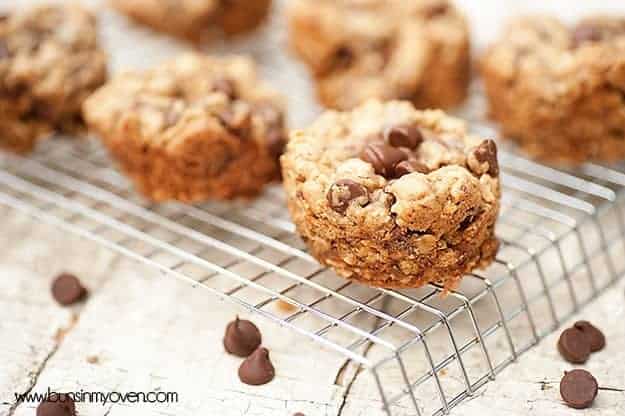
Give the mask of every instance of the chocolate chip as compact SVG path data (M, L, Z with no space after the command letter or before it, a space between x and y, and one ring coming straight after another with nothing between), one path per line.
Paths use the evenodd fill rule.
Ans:
M237 112L229 109L223 111L218 115L219 119L226 129L241 138L245 138L249 136L252 125L252 115L250 110L244 110Z
M306 416L303 414L304 413L298 412L293 415L294 416Z
M579 24L574 30L572 35L573 39L573 47L577 48L578 47L587 42L597 42L602 40L603 36L602 31L598 28L594 26L586 24Z
M596 352L602 350L606 344L606 340L604 334L597 328L587 321L579 321L574 324L574 327L584 333L588 339L590 346L591 352Z
M384 132L384 137L387 143L394 147L405 147L411 149L415 149L423 142L423 135L418 127L410 125L389 126Z
M7 45L4 41L0 40L0 60L2 60L10 57L10 52Z
M430 172L427 166L422 163L417 161L411 160L410 161L406 160L401 162L396 165L394 170L395 174L394 176L398 178L410 173L417 172L425 174Z
M51 290L54 298L60 305L67 306L76 303L84 299L87 294L87 290L81 283L79 279L75 276L67 273L64 273L55 278Z
M366 205L369 201L368 191L366 187L352 180L346 179L342 179L333 184L330 188L327 194L327 199L331 208L338 213L344 214L352 201L357 201L358 204L362 206Z
M373 143L366 146L361 155L361 159L371 164L373 167L376 173L386 178L390 178L394 177L395 171L394 172L395 167L398 163L407 159L407 155L403 152L391 146L381 143Z
M284 151L287 141L284 133L281 128L275 127L269 129L266 136L266 147L270 155L276 159L280 157Z
M269 352L266 348L260 347L253 352L249 357L245 359L239 368L238 373L240 380L244 383L250 385L262 385L272 381L275 375L275 370L269 358Z
M333 55L330 67L330 72L347 69L352 66L355 59L355 56L352 50L347 46L341 46L337 48Z
M228 79L224 78L220 78L213 81L213 91L222 93L232 100L237 98L236 87L235 83Z
M63 393L51 393L47 398L38 405L36 412L36 416L76 416L75 404L70 395Z
M560 395L569 407L577 409L584 409L590 407L596 398L598 391L598 384L596 379L587 370L577 369L569 372L566 372L560 383Z
M425 13L426 17L431 18L439 16L445 14L449 10L449 6L446 2L442 2L437 4L432 5L425 10Z
M591 352L591 346L588 338L581 330L574 328L569 328L563 331L558 341L558 350L564 359L571 363L580 364L585 363L588 359Z
M254 108L254 112L258 114L270 127L280 127L280 128L284 126L284 120L282 112L278 110L275 106L270 103L257 103Z
M259 329L250 320L240 320L237 316L236 319L227 325L223 341L224 347L228 353L241 357L247 357L255 351L260 346L262 339Z
M165 115L164 124L164 128L166 129L171 127L175 125L179 120L182 114L181 112L172 107L172 108L169 109Z
M487 139L489 140L484 140L481 144L474 149L474 154L477 161L481 163L488 163L489 167L487 172L492 176L497 176L499 173L499 168L497 156L497 148L496 144L493 140Z

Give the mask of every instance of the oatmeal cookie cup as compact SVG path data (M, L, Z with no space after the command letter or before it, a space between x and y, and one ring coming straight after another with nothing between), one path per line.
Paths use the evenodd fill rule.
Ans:
M151 0L111 0L113 6L119 11L137 22L148 26L158 31L164 32L183 39L197 42L211 36L217 31L229 36L248 32L258 27L266 18L272 6L272 0L181 0L173 1Z
M327 112L307 129L294 131L282 159L283 175L290 213L299 233L309 246L311 252L320 262L333 268L342 276L378 287L418 287L430 282L441 283L447 290L455 287L463 275L477 267L484 267L492 261L499 246L493 230L499 209L500 191L496 144L468 134L464 123L439 111L417 111L410 103L370 101L350 112Z
M288 9L291 45L314 75L321 102L328 107L346 111L371 98L386 100L399 99L412 101L417 108L448 108L460 104L466 96L470 72L470 46L468 25L463 15L447 0L292 0Z
M106 81L107 73L107 59L98 42L96 18L88 11L76 5L52 5L11 13L0 19L0 132L0 148L19 153L25 153L33 149L38 141L57 132L73 134L80 133L85 129L81 114L81 106L86 97Z
M123 171L131 178L140 192L154 201L175 200L187 202L198 202L210 199L230 199L238 197L252 197L260 193L266 184L279 178L280 173L278 160L286 141L282 97L266 83L258 79L253 61L245 57L211 57L188 53L150 70L120 75L100 89L85 102L84 115L91 130L98 134Z
M517 142L523 150L535 158L561 164L575 164L590 160L611 162L625 159L625 18L603 17L589 18L572 27L567 26L554 18L542 16L531 16L518 19L511 23L500 40L489 49L481 61L481 68L493 118L500 124L504 134Z

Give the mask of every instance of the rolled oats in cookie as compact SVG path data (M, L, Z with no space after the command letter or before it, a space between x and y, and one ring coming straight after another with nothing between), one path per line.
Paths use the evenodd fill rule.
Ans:
M106 81L107 71L106 57L98 44L96 20L91 13L77 5L50 5L8 14L0 20L0 132L0 148L20 153L29 152L39 140L48 137L54 132L79 133L85 128L81 115L81 106L86 97Z
M447 108L460 104L466 96L470 70L470 46L468 25L462 14L447 0L291 0L288 12L290 31L290 41L295 51L310 68L315 78L318 94L323 104L331 108L348 110L370 98L385 100L399 99L409 100L418 108Z
M233 35L250 31L256 28L264 21L270 10L272 0L197 0L112 0L112 4L117 10L138 22L151 27L156 30L168 33L178 37L193 41L199 41L211 36L216 32L221 32L226 35Z
M539 159L557 163L574 164L590 160L610 162L625 159L625 17L591 17L569 27L553 17L531 16L517 19L510 23L500 40L489 49L481 61L481 69L484 79L492 116L500 125L505 135L516 141L525 152Z
M307 243L312 254L322 263L333 268L342 276L378 287L418 287L430 282L437 282L450 289L456 286L464 274L476 268L487 266L495 256L498 246L494 231L500 203L500 192L497 147L493 141L470 135L463 121L449 117L441 111L418 111L408 102L393 101L384 103L372 99L350 112L328 111L307 129L293 131L281 162L289 210L299 233Z
M286 134L282 98L273 88L257 77L255 63L247 57L235 56L220 58L187 53L149 70L119 75L93 94L84 104L84 115L90 128L99 135L121 168L133 181L140 192L155 201L176 200L187 202L255 196L262 191L264 185L279 178L279 157L286 142Z

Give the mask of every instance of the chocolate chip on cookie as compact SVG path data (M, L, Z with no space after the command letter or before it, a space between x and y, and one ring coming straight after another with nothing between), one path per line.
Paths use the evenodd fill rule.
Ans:
M587 338L590 345L591 352L596 352L602 350L606 344L606 340L604 334L597 328L587 321L577 321L573 327L577 329L583 333Z
M444 2L439 2L441 3L433 4L431 5L426 8L424 12L426 17L429 18L440 16L448 12L450 7L448 3Z
M572 34L573 42L573 47L578 47L585 43L589 43L598 42L602 40L603 34L601 30L597 27L592 25L586 24L580 24L574 29Z
M562 332L557 345L560 353L564 359L571 363L578 364L584 364L588 359L591 352L591 345L589 339L585 333L576 328L568 328Z
M497 148L496 143L492 140L488 139L483 141L482 143L473 150L474 155L477 161L481 163L488 163L488 173L492 176L497 176L499 173L499 168L497 156Z
M0 41L0 60L11 57L10 56L10 52L6 43L1 40Z
M236 87L235 83L233 81L226 78L218 78L213 83L213 91L222 93L223 94L230 99L233 100L237 98Z
M284 151L287 141L284 134L282 130L278 128L271 128L268 132L266 138L266 146L268 151L271 156L277 159L281 156Z
M373 166L375 172L380 175L386 178L392 178L394 175L394 171L395 167L398 163L407 159L407 155L403 152L391 146L381 143L372 143L367 145L361 154L361 159L369 163Z
M352 180L346 179L342 179L333 184L330 188L327 194L327 199L332 209L343 215L353 200L361 206L366 205L369 201L368 191L366 187Z
M598 393L598 383L594 376L586 370L578 369L568 372L566 372L560 383L560 392L563 399L568 406L577 409L584 409L590 407L594 401Z
M408 160L400 162L396 165L394 170L395 174L395 177L400 177L410 173L416 172L425 174L430 172L429 171L428 167L424 164L420 162L412 160Z
M384 137L387 143L394 147L405 147L411 149L416 149L423 140L423 135L418 127L410 125L400 125L396 126L392 126L385 129L384 133Z

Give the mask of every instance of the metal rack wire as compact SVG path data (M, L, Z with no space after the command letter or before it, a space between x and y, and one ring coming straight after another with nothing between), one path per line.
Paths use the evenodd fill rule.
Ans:
M445 297L438 296L444 290L436 284L413 290L374 289L340 278L314 261L298 238L286 211L283 193L279 187L270 188L260 199L247 203L213 203L193 207L174 203L155 205L138 197L125 179L112 168L104 150L93 141L50 140L29 158L0 155L0 203L79 235L233 302L303 335L352 360L370 373L369 384L378 391L387 414L443 415L490 380L623 275L625 174L616 169L588 164L573 174L552 169L502 151L503 202L497 230L502 246L492 267L466 276L460 287ZM236 47L229 43L229 51L252 51L262 63L269 78L282 86L300 82L294 90L307 91L306 82L296 70L283 70L288 60L276 50L284 50L281 32L265 34L279 39L260 43L274 46L272 50L260 50L257 42ZM317 111L304 93L290 98L309 114ZM467 118L479 120L479 104L470 103ZM495 135L489 125L479 122L483 134ZM288 303L292 308L278 307L279 303Z
M439 296L443 289L435 284L418 290L373 289L341 279L318 265L300 244L287 217L280 188L272 188L259 201L231 205L215 203L196 207L177 204L154 205L136 196L125 179L110 167L105 152L94 142L50 141L31 159L3 155L0 167L0 203L78 234L234 302L343 354L370 371L389 415L398 403L409 404L416 414L443 414L488 381L620 277L623 271L622 254L624 233L622 205L625 174L592 164L583 168L584 178L553 170L507 153L502 154L504 201L497 233L503 244L494 264L487 271L472 273L446 299ZM387 392L392 380L402 379L402 388ZM291 311L275 307L278 300L294 306ZM435 393L439 403L419 399ZM453 371L458 377L440 377L445 371ZM493 342L504 342L505 349L491 347ZM479 358L468 363L466 357L475 353Z

